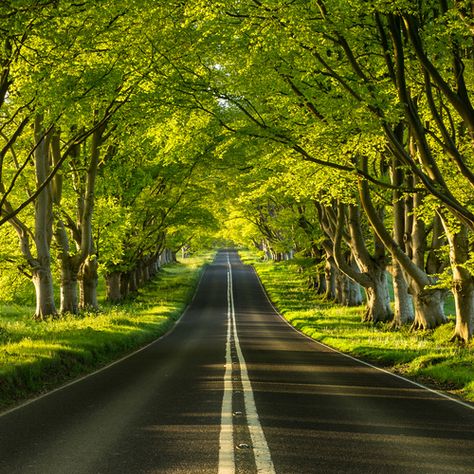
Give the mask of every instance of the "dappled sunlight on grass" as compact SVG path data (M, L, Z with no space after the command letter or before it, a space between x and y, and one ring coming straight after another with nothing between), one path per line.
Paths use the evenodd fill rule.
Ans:
M434 384L474 401L474 341L468 347L449 342L454 330L453 317L449 323L434 330L426 331L412 332L409 327L404 327L399 330L392 330L389 323L375 325L362 322L364 307L353 308L338 306L323 300L310 289L296 261L286 261L277 263L257 261L250 253L246 253L243 260L247 263L252 263L257 271L271 299L285 318L300 331L312 338L344 352L417 379L427 384ZM448 302L447 312L452 303Z
M34 308L11 305L0 305L0 408L69 379L79 376L111 361L118 357L147 343L168 331L180 315L194 292L202 266L209 259L195 257L182 263L162 267L156 279L140 290L136 298L121 305L111 305L104 302L100 313L87 313L79 316L67 315L60 318L41 322L34 321L31 316L34 312Z

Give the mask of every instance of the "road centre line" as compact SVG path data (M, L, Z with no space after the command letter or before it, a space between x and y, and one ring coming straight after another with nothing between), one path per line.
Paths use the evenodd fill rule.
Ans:
M256 407L252 388L245 359L242 352L238 335L235 314L235 309L233 288L232 267L230 262L229 255L227 255L228 273L228 304L230 311L230 320L232 324L232 330L235 348L240 366L240 374L243 390L246 419L252 443L253 452L258 473L267 474L271 474L275 473L274 467L269 448L261 425Z
M219 453L218 474L233 474L235 470L233 431L232 397L233 391L231 347L232 327L231 320L232 316L230 290L230 274L228 270L227 275L227 328L225 365L224 384L224 389L221 413L221 428L219 440Z

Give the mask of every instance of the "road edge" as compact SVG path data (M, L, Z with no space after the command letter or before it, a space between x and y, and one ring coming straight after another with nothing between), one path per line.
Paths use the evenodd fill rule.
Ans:
M254 266L253 265L249 265L252 269L267 300L276 314L278 316L293 330L306 339L316 344L318 344L332 351L359 363L404 381L435 394L440 397L448 400L469 409L474 410L474 404L468 401L461 400L450 394L448 394L440 390L431 388L423 384L391 371L377 366L332 347L322 342L318 341L303 333L290 323L279 311L271 300L266 289L263 284Z
M28 399L13 407L9 408L4 411L0 411L0 418L8 415L55 393L65 389L104 371L126 360L147 349L160 341L170 335L181 321L194 301L208 266L208 264L204 264L201 271L201 274L191 299L179 317L174 322L168 331L152 341L141 347L91 372L69 381L53 389L41 394Z

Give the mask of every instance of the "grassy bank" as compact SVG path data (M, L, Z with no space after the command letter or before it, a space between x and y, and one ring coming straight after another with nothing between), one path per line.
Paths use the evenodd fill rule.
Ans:
M449 391L467 400L474 401L474 342L467 347L448 342L455 327L451 316L449 323L431 331L411 332L408 327L398 331L391 330L388 324L372 325L360 322L364 307L352 308L340 307L323 301L309 289L297 262L291 261L277 263L257 261L250 252L241 252L244 261L254 265L271 299L284 317L294 326L303 333L334 348L406 376L428 385Z
M70 316L40 323L32 321L33 307L9 305L0 305L0 409L5 408L33 395L38 394L100 367L162 335L171 328L182 313L193 294L204 264L211 256L186 259L183 263L169 265L163 268L157 277L138 293L136 298L120 306L103 305L100 313L76 317Z

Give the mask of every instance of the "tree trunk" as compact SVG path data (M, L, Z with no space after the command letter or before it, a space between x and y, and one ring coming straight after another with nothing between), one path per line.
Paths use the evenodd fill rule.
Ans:
M55 227L54 236L56 242L59 248L59 259L61 263L60 298L60 310L61 314L68 313L77 314L79 309L78 298L78 282L79 260L77 256L70 256L69 239L65 227L61 219L57 219L57 223Z
M403 325L408 323L412 323L414 319L414 315L413 300L408 291L408 285L406 281L402 270L399 264L395 262L392 266L392 276L394 295L394 314L392 327L399 328Z
M54 298L53 281L51 270L48 261L47 265L38 266L37 268L33 269L32 276L32 280L35 288L36 298L36 308L34 318L38 320L43 320L50 316L55 317L57 314Z
M128 298L130 291L130 272L122 272L120 276L120 291L122 299L124 299Z
M347 302L346 297L347 293L346 288L347 280L347 276L339 270L336 275L336 303L345 306L347 306Z
M443 219L443 223L450 246L450 260L453 278L452 289L454 295L456 312L456 322L453 340L459 340L468 342L472 336L474 325L474 278L468 269L465 264L469 259L470 255L469 248L469 239L468 230L466 226L462 224L455 232L450 229L449 222Z
M99 309L97 298L97 293L98 275L97 271L98 267L98 263L96 258L93 255L92 258L88 257L81 266L79 273L80 301L80 309L84 310L95 311Z
M474 322L474 283L471 278L464 278L459 271L455 271L453 275L454 279L453 284L453 289L456 311L456 320L455 331L452 340L460 340L466 342L470 340L473 334Z
M424 329L433 328L446 321L444 314L443 305L444 291L437 289L431 289L430 286L435 283L435 279L426 274L422 268L416 263L419 258L421 263L421 258L422 254L420 250L423 244L422 239L418 232L414 231L410 232L413 242L410 250L408 246L405 252L390 234L383 223L378 216L371 200L368 184L365 180L359 180L359 191L362 204L371 225L383 243L392 254L393 259L397 261L404 270L413 300L415 308L415 318L412 329ZM368 172L368 161L365 156L362 161L362 169ZM412 252L412 259L408 254Z
M106 283L106 297L109 302L114 303L120 302L122 300L121 285L121 272L113 272L105 275Z
M135 276L137 289L143 286L144 282L143 273L143 264L142 262L138 262L135 271Z
M344 306L351 307L362 305L363 301L361 293L360 286L350 278L342 272L338 270L336 274L336 302Z
M328 301L334 301L336 297L336 268L334 263L332 257L327 257L324 272L325 272L326 290L325 294L324 299Z
M392 319L393 315L390 305L390 297L387 284L386 271L380 268L374 267L372 270L372 275L373 284L365 289L367 298L366 307L366 311L363 320L366 322L371 322L375 323L388 321Z
M79 309L78 298L78 273L77 266L72 263L70 257L66 256L61 259L61 274L60 297L60 313L62 314L66 313L77 314Z
M317 276L317 293L320 294L324 295L326 292L327 288L326 284L325 273L318 271Z
M149 264L149 259L147 258L142 260L139 264L140 285L141 286L145 285L150 279Z
M394 155L392 158L391 177L393 186L392 195L393 238L400 248L406 251L405 241L406 229L411 229L413 226L413 195L408 202L404 197L401 189L405 183L406 177L399 159ZM393 328L400 328L403 324L412 323L414 319L414 311L412 298L408 291L408 285L402 269L399 263L392 257L392 263L391 270L394 294L394 315L392 325ZM395 131L398 135L401 141L403 141L403 125L399 124ZM408 184L411 185L411 178Z
M444 313L444 301L447 290L439 289L424 288L416 292L412 295L415 309L415 318L412 327L412 329L418 330L419 329L423 330L435 328L442 324L446 323L446 317Z
M132 293L136 293L138 290L137 273L137 269L135 269L130 272L129 285L129 292Z
M51 185L47 185L38 196L35 202L35 232L34 237L37 254L38 267L32 269L32 276L35 289L37 302L35 316L36 319L42 319L47 316L56 316L57 313L54 300L54 293L51 266L50 246L52 238L52 224L53 220L52 207ZM37 115L35 119L34 133L36 142L35 159L36 182L39 186L45 181L49 173L49 141L47 136L44 136L44 132L41 115Z
M374 247L373 254L370 253L362 231L359 206L348 205L349 215L348 221L350 240L344 231L346 206L338 202L337 222L333 247L333 252L338 269L364 287L367 297L364 321L377 323L391 319L393 315L390 306L390 300L386 275L386 250L379 238L374 234ZM346 257L342 253L341 249L343 237L350 246L350 253Z
M346 294L347 292L347 306L351 307L360 306L363 302L360 285L352 280L353 279L348 278L347 281Z

